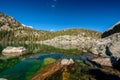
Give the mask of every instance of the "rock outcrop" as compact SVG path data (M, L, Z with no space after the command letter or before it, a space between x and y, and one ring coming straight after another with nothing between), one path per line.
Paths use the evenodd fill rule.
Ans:
M120 21L118 22L114 25L112 26L114 27L112 27L107 30L102 34L102 38L103 38L107 37L115 33L119 33L120 31Z
M3 48L2 54L5 56L17 56L22 55L28 53L27 49L26 49L23 47L8 47L4 49Z
M58 48L67 49L75 49L73 48L77 49L75 48L80 49L82 50L83 49L85 49L85 50L90 48L92 46L93 42L94 42L98 39L90 37L84 37L80 35L74 36L69 35L65 35L63 36L59 36L52 39L47 40L40 42L43 44L53 46Z
M110 34L109 36L96 41L92 47L91 47L90 51L95 54L107 56L111 56L120 57L120 45L119 47L120 41L120 33L115 33L111 35ZM119 28L118 32L120 30ZM118 26L117 24L116 26ZM109 32L107 33L109 34ZM119 26L120 28L120 25Z
M1 12L0 13L0 30L10 30L12 28L19 28L23 26L16 20L12 17L5 14Z
M101 57L102 57L104 58L99 59L95 59L94 61L102 65L111 66L111 64L110 60L112 59L106 58L105 57L111 57L109 58L113 57L117 60L114 60L117 62L120 57L120 23L118 23L116 24L111 28L108 30L104 32L102 36L104 36L104 38L98 40L94 43L93 44L93 45L90 50L91 53L92 51L92 53L97 55ZM107 62L107 64L103 64L106 63ZM114 62L112 62L112 63L116 63Z

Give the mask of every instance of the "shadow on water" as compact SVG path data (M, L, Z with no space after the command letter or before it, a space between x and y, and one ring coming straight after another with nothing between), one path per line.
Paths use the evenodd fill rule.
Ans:
M1 74L0 72L0 77L3 78L5 78L11 80L28 80L38 71L43 68L46 62L45 63L45 59L50 58L57 60L65 58L71 59L70 58L79 60L83 60L81 58L83 57L79 56L74 56L65 54L55 53L47 53L45 54L40 54L32 56L28 58L26 58L22 60L14 66L11 68L2 72Z
M96 80L120 80L120 77L119 77L116 75L104 72L99 69L90 69L89 72L89 74L94 76Z

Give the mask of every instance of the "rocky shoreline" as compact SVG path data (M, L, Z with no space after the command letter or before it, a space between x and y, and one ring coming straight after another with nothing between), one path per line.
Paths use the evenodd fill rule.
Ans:
M118 61L120 57L120 45L119 47L120 41L120 22L118 22L109 29L102 33L102 38L98 39L90 37L85 37L84 35L84 37L80 35L74 36L67 35L55 37L55 38L43 41L40 43L43 44L53 46L59 48L70 49L75 48L76 50L76 48L82 51L82 52L86 51L85 52L91 53L97 56L99 58L94 58L93 61L96 62L101 65L106 66L112 66L112 68L114 64L115 66L117 62L117 65L119 61Z

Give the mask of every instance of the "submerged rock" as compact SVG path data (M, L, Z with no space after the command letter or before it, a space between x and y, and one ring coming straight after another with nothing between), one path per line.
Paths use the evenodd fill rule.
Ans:
M3 48L2 54L5 56L17 56L22 55L28 53L28 50L26 48L22 47L8 47L4 49Z
M56 75L57 72L59 72L60 74L59 74L59 79L56 79L56 80L62 80L60 79L61 77L60 77L62 72L62 70L67 69L67 67L74 64L74 61L72 59L62 59L62 60L59 60L43 68L42 70L41 70L35 75L31 79L31 80L49 80L49 78L51 78L51 76ZM50 79L51 80L51 79ZM53 79L52 79L53 80Z

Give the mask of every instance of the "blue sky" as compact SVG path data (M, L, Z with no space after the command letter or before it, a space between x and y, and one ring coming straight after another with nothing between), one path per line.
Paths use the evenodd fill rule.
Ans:
M59 30L67 28L83 28L100 31L101 32L105 31L107 29L120 20L120 0L0 0L0 11L15 18L17 20L23 24L31 26L36 29L49 30Z

